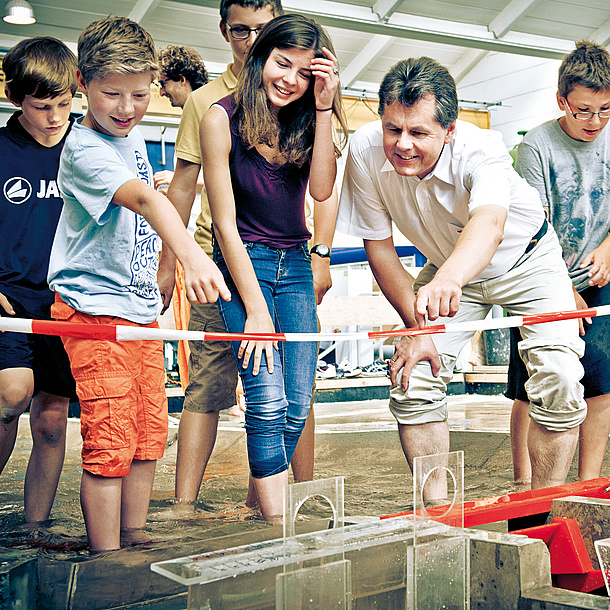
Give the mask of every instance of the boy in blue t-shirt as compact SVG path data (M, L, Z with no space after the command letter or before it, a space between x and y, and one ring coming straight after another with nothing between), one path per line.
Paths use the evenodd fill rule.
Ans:
M0 183L2 187L0 198L0 314L33 319L50 319L50 309L54 296L47 284L47 271L52 241L63 204L57 184L59 156L71 124L70 111L76 88L76 57L61 41L50 37L36 37L21 41L4 56L2 68L5 74L5 91L8 99L20 110L12 115L6 126L0 129ZM33 442L25 479L24 504L26 522L36 522L48 519L55 496L64 458L66 426L70 398L74 396L74 384L67 356L59 338L6 332L0 334L0 473L6 464L14 448L20 414L30 405L30 424Z
M58 182L65 202L53 246L49 268L49 284L57 294L52 313L56 319L92 324L114 324L155 327L162 303L157 281L158 259L158 234L183 265L188 298L194 302L208 302L231 296L218 269L189 236L180 217L167 198L155 190L143 136L135 128L148 108L151 83L158 70L153 39L140 25L124 17L110 17L91 23L79 36L77 81L88 102L86 117L75 124L62 153ZM72 366L81 405L82 461L81 502L91 550L106 551L120 548L121 534L131 537L145 526L157 459L163 455L167 434L167 404L161 341L134 341L118 342L65 337L64 342Z

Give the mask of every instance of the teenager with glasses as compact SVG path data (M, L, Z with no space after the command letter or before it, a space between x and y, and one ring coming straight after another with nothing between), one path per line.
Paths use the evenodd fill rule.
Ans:
M610 303L610 174L610 130L606 129L610 114L610 55L602 46L582 40L562 63L559 72L557 99L562 116L530 130L518 148L516 169L540 194L549 218L559 237L565 262L572 280L577 306L580 310ZM580 321L580 331L586 343L585 354L581 361L586 372L582 380L588 409L587 416L580 427L579 462L579 476L581 480L599 477L610 429L610 321L603 317ZM511 420L511 430L515 481L527 485L531 472L527 443L529 420L527 414L529 403L524 387L528 374L518 352L519 331L511 330L511 358L507 396L515 400Z

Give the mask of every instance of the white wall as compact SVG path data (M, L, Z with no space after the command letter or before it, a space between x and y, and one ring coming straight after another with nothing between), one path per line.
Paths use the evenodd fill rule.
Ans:
M556 100L557 78L560 61L496 53L488 53L476 67L458 83L458 94L460 99L488 102L501 102L500 106L490 106L490 116L491 128L500 131L503 135L505 143L509 149L519 142L521 138L517 132L521 130L528 130L546 121L556 118L560 115Z

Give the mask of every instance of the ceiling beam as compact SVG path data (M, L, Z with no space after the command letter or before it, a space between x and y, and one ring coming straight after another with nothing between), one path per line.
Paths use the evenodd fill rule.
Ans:
M372 8L373 13L375 13L378 17L380 22L387 22L391 16L395 13L405 0L377 0Z
M589 39L603 46L607 46L610 42L610 19L603 24L594 32L590 35Z
M512 29L513 25L517 22L531 9L541 0L512 0L491 22L488 29L498 38L503 37L506 33Z
M382 35L375 35L356 56L349 64L346 68L341 71L341 80L342 86L350 87L367 68L372 61L386 50L389 45L393 41L393 37Z
M139 23L152 13L157 7L161 0L138 0L130 12L128 17L132 20Z
M339 2L324 0L308 0L307 4L300 0L285 0L283 4L286 11L295 11L310 17L322 25L362 33L387 35L403 39L418 40L447 45L550 59L561 59L570 49L572 42L534 35L520 35L514 40L497 40L492 33L471 28L465 31L449 30L446 21L434 19L425 19L426 27L421 27L392 23L380 23L370 8ZM197 0L196 6L193 0L174 0L175 2L201 8L218 9L218 0ZM417 18L402 13L395 15L403 22L415 21L422 22L421 18Z
M393 23L380 23L370 8L362 7L341 2L322 0L309 0L306 4L300 0L288 0L283 2L285 10L298 12L310 17L325 27L332 27L362 33L386 35L402 39L417 40L447 45L550 59L561 59L570 49L574 42L554 39L543 36L527 35L520 35L517 39L509 41L496 39L491 32L480 31L473 27L466 31L448 30L447 22L434 19L425 19L426 26L418 27ZM197 0L197 6L218 10L218 0ZM411 16L401 13L397 15L404 22L410 22ZM192 0L174 0L178 3L194 5Z
M512 0L492 21L488 27L489 31L494 35L496 39L500 39L510 31L516 22L517 22L534 6L541 0ZM468 49L452 67L452 73L457 84L478 65L486 55L487 51Z

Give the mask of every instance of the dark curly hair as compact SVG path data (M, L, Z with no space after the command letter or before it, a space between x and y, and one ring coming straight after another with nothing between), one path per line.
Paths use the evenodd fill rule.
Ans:
M199 52L192 48L175 45L171 45L166 48L159 51L159 55L158 59L161 71L169 79L175 81L179 81L182 75L189 83L193 91L206 84L209 80L209 75Z

